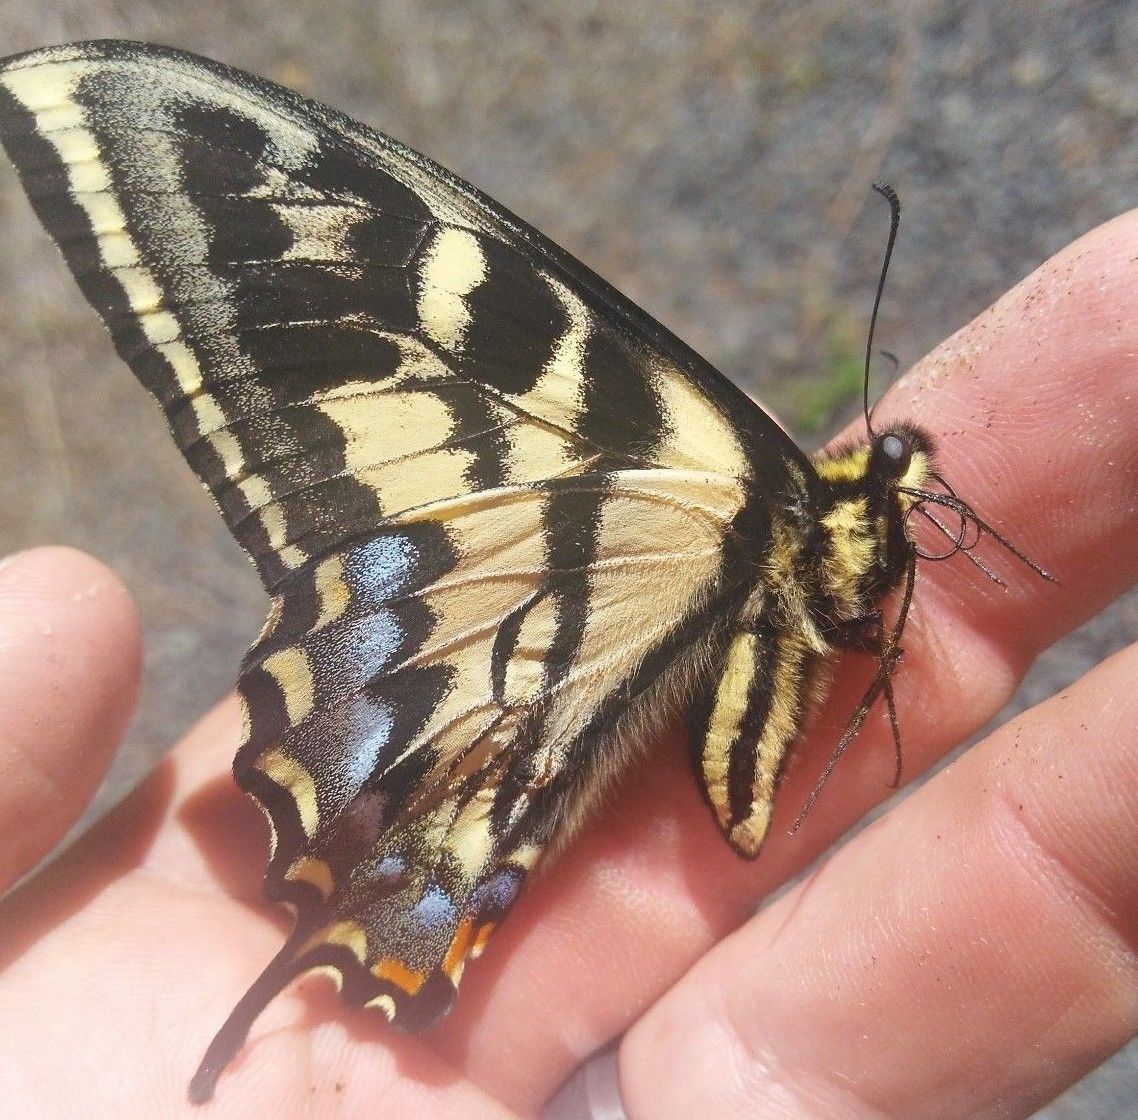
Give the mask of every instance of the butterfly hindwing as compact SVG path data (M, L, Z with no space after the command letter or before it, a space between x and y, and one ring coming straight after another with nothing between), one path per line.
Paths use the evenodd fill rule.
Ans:
M437 941L416 963L415 974L461 967L462 954L452 943L464 922L485 925L471 899L523 852L534 862L594 763L585 750L617 717L609 698L619 689L643 688L647 662L674 661L696 644L729 584L722 574L722 535L737 512L738 490L724 480L718 489L677 471L613 470L465 498L405 514L366 541L293 574L270 625L246 660L240 686L249 718L248 736L235 765L239 783L264 804L277 832L266 881L270 896L293 902L302 916L342 935L351 914L360 924L361 966L374 973L384 960L421 948L391 916L413 914L425 897L446 896L450 941ZM403 868L402 901L391 896L393 867ZM645 621L642 604L654 598L660 610ZM643 533L646 520L661 537L654 541Z

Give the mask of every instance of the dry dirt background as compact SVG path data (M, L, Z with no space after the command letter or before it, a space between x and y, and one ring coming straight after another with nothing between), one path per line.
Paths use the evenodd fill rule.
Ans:
M969 4L715 3L640 0L618 4L314 0L128 4L117 0L0 0L0 54L94 35L143 38L205 53L310 93L408 142L487 190L609 278L756 395L773 403L813 443L852 409L850 391L883 239L883 209L867 191L871 179L884 176L899 188L907 212L878 337L908 365L1072 238L1138 202L1138 7L1128 3ZM55 540L88 549L115 568L132 588L145 619L149 655L142 707L102 804L136 780L196 716L231 687L238 659L260 626L265 602L254 576L168 440L157 411L116 358L4 166L0 178L0 552ZM1138 595L1131 595L1040 659L1016 702L1021 707L1053 692L1138 634ZM1138 1047L1131 1047L1039 1116L1095 1120L1133 1115L1138 1094Z

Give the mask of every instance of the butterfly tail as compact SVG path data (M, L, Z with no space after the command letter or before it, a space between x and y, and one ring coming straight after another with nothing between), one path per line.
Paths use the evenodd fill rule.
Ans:
M486 863L475 877L465 876L453 863L436 865L433 875L410 882L363 906L357 892L377 889L374 877L349 885L304 919L244 995L210 1043L189 1088L189 1099L197 1105L211 1099L219 1076L241 1050L258 1015L292 980L312 971L330 976L348 1005L378 1009L399 1030L413 1034L430 1027L450 1011L467 960L480 956L490 937L512 906L541 850L529 843L517 847L508 858Z
M210 1043L189 1085L188 1100L197 1106L212 1100L219 1076L243 1047L253 1023L263 1010L302 969L298 969L295 958L298 938L294 932L237 1004Z

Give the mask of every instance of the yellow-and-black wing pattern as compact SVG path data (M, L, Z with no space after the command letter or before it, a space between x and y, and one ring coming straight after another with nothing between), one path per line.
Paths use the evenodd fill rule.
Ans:
M268 623L242 665L239 689L247 722L235 778L264 808L274 835L265 891L297 909L296 930L213 1042L191 1092L203 1100L264 1002L299 972L328 969L350 1002L375 1006L409 1030L426 1026L450 1007L466 958L479 953L547 844L575 828L606 776L619 768L646 714L686 689L693 711L695 769L721 830L741 855L759 851L786 749L799 728L816 660L836 645L863 646L875 603L912 565L904 518L930 469L926 437L906 428L832 459L810 459L731 383L634 305L530 227L429 160L325 107L264 81L180 52L133 43L97 42L46 49L0 63L0 135L40 216L123 357L164 408L177 443L255 564L272 599Z
M805 483L807 462L774 424L681 343L551 243L429 161L332 111L277 87L174 50L98 42L46 50L7 61L0 77L4 142L37 209L124 358L164 408L178 444L256 565L273 599L269 623L241 669L248 734L234 766L239 783L264 806L275 834L266 890L296 905L299 924L272 981L325 963L356 1002L374 1003L407 1027L425 1025L448 1007L466 955L478 951L553 832L574 819L602 762L596 749L641 693L718 631L714 620L739 608L755 575L738 561L763 553L771 498Z

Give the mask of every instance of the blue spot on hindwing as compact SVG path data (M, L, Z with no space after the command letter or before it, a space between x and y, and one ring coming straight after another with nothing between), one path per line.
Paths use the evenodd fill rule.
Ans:
M437 883L427 887L419 901L411 911L412 918L421 926L431 929L452 924L456 913L455 907L447 893Z
M376 879L389 884L397 884L407 875L407 861L399 854L387 854L374 867L373 875Z
M513 904L520 893L525 877L525 872L516 866L506 865L478 884L471 897L470 909L482 920L495 919L502 916Z
M351 717L358 725L348 740L352 745L351 754L343 762L351 788L359 789L375 771L388 746L394 721L392 715L387 707L361 697L358 703L353 705Z
M382 534L363 544L350 548L345 555L344 566L347 579L355 600L363 610L374 609L405 590L409 575L413 572L418 560L417 550L408 535L399 533Z
M404 630L394 611L381 607L364 616L343 622L317 636L316 648L321 664L320 682L324 687L323 694L329 698L352 691L371 681L385 669L398 652L404 637Z
M392 752L398 750L398 744L391 743L396 716L385 702L357 692L333 706L318 709L306 722L293 747L298 758L319 780L322 812L337 813L380 771L390 763Z

